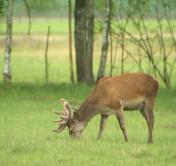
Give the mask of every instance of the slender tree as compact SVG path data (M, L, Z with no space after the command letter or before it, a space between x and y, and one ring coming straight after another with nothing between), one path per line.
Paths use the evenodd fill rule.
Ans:
M101 53L100 58L100 62L97 76L97 80L98 80L102 77L104 76L106 63L108 48L109 45L108 38L109 33L110 29L111 20L112 6L112 0L104 0L105 4L105 10L104 25L103 35L102 42Z
M12 35L12 22L13 18L12 20L13 12L13 0L8 0L8 4L7 19L6 33L5 44L5 50L4 65L3 78L4 82L11 82L11 69L10 65L11 57L11 51Z
M70 70L70 79L73 84L75 82L74 77L73 64L72 49L72 1L70 0L68 0L69 9L68 12L68 21L69 35L69 56Z
M48 27L47 36L46 43L45 56L45 83L47 86L48 82L48 77L49 79L48 70L48 50L49 44L50 30L50 24Z
M27 34L30 35L31 33L31 16L30 7L27 1L28 0L23 0L23 1L25 5L28 17L29 22L28 26L28 30Z
M94 0L83 0L85 1L80 0L76 0L75 3L75 44L76 56L76 60L77 78L78 82L84 82L90 85L91 84L94 82L93 73L93 68L92 64L93 58L93 37L94 19Z

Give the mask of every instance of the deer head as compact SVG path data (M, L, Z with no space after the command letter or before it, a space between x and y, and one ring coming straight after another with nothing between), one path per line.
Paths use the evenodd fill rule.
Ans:
M78 138L80 135L81 130L79 126L80 126L78 121L77 114L69 103L69 102L62 98L58 101L63 105L63 110L58 112L59 111L55 112L58 116L59 114L59 120L55 121L54 122L58 123L59 127L55 130L52 131L59 133L63 131L67 126L68 128L69 134L71 137Z

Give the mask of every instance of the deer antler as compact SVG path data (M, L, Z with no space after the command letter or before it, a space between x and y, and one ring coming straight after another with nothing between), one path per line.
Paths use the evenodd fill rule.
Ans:
M59 132L63 131L63 130L67 125L68 121L73 117L73 111L70 105L65 99L61 98L59 101L63 106L63 110L59 112L55 112L57 111L53 112L58 115L60 115L59 120L53 121L54 122L58 123L59 125L58 129L52 131Z

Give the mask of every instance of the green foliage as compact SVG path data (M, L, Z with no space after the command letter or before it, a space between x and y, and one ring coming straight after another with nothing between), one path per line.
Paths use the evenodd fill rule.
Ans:
M2 14L2 12L4 5L4 1L2 0L0 0L0 14Z
M27 0L28 3L30 7L32 17L33 16L63 16L67 16L68 12L68 0ZM24 15L26 14L26 10L24 5L25 4L21 2L24 0L15 0L14 9L14 14L18 16ZM74 0L72 0L73 6L74 4Z
M50 0L52 1L44 0L34 0L36 1L32 0L29 0L29 4L32 10L46 11L49 10L53 9L55 6L59 6L58 7L64 3L59 3L64 1Z
M7 1L5 0L0 0L0 16L4 15L7 7Z
M118 11L123 9L125 13L134 14L140 11L141 11L152 17L152 13L154 12L154 6L159 6L162 11L162 7L160 4L164 3L164 5L167 5L170 9L174 10L176 7L176 0L112 0L113 2L113 10L114 14L116 14L120 12ZM31 11L32 16L62 16L66 17L68 13L67 8L68 10L68 0L26 0L29 4ZM15 16L25 16L26 14L26 10L24 5L23 0L15 0L14 3L14 12ZM104 13L104 0L96 0L94 1L95 5L94 7L95 15L101 19ZM72 5L74 8L75 1L76 0L72 0ZM7 2L4 0L0 0L0 2L2 1Z
M145 1L147 0L128 0L128 7L129 7L131 8L128 10L132 10L134 13L136 9L136 11L140 10L143 10L144 11L148 9L151 2L151 0Z
M134 16L139 13L145 14L143 13L149 13L150 9L150 7L152 0L125 0L126 1L122 0L119 0L114 2L115 7L117 10L113 13L115 13L117 17L118 16L122 15L124 17L130 15L128 16L132 15Z

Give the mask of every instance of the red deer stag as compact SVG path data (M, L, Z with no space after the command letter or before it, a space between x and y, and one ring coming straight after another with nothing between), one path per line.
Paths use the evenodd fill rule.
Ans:
M152 76L142 73L129 73L118 76L110 77L105 77L99 80L95 88L91 94L84 102L77 111L73 111L73 110L69 103L63 99L60 99L60 103L64 106L63 112L57 112L55 113L61 115L59 121L57 121L59 125L58 129L53 131L60 132L67 126L69 131L69 135L75 137L73 138L78 138L87 124L90 119L97 114L101 114L100 129L98 135L99 140L102 136L102 135L107 119L110 114L115 114L119 123L121 129L123 133L125 140L128 141L128 138L125 126L124 115L123 110L139 110L145 119L147 123L148 129L148 142L152 144L152 133L154 121L153 110L155 97L156 97L159 85L157 80L155 80Z

